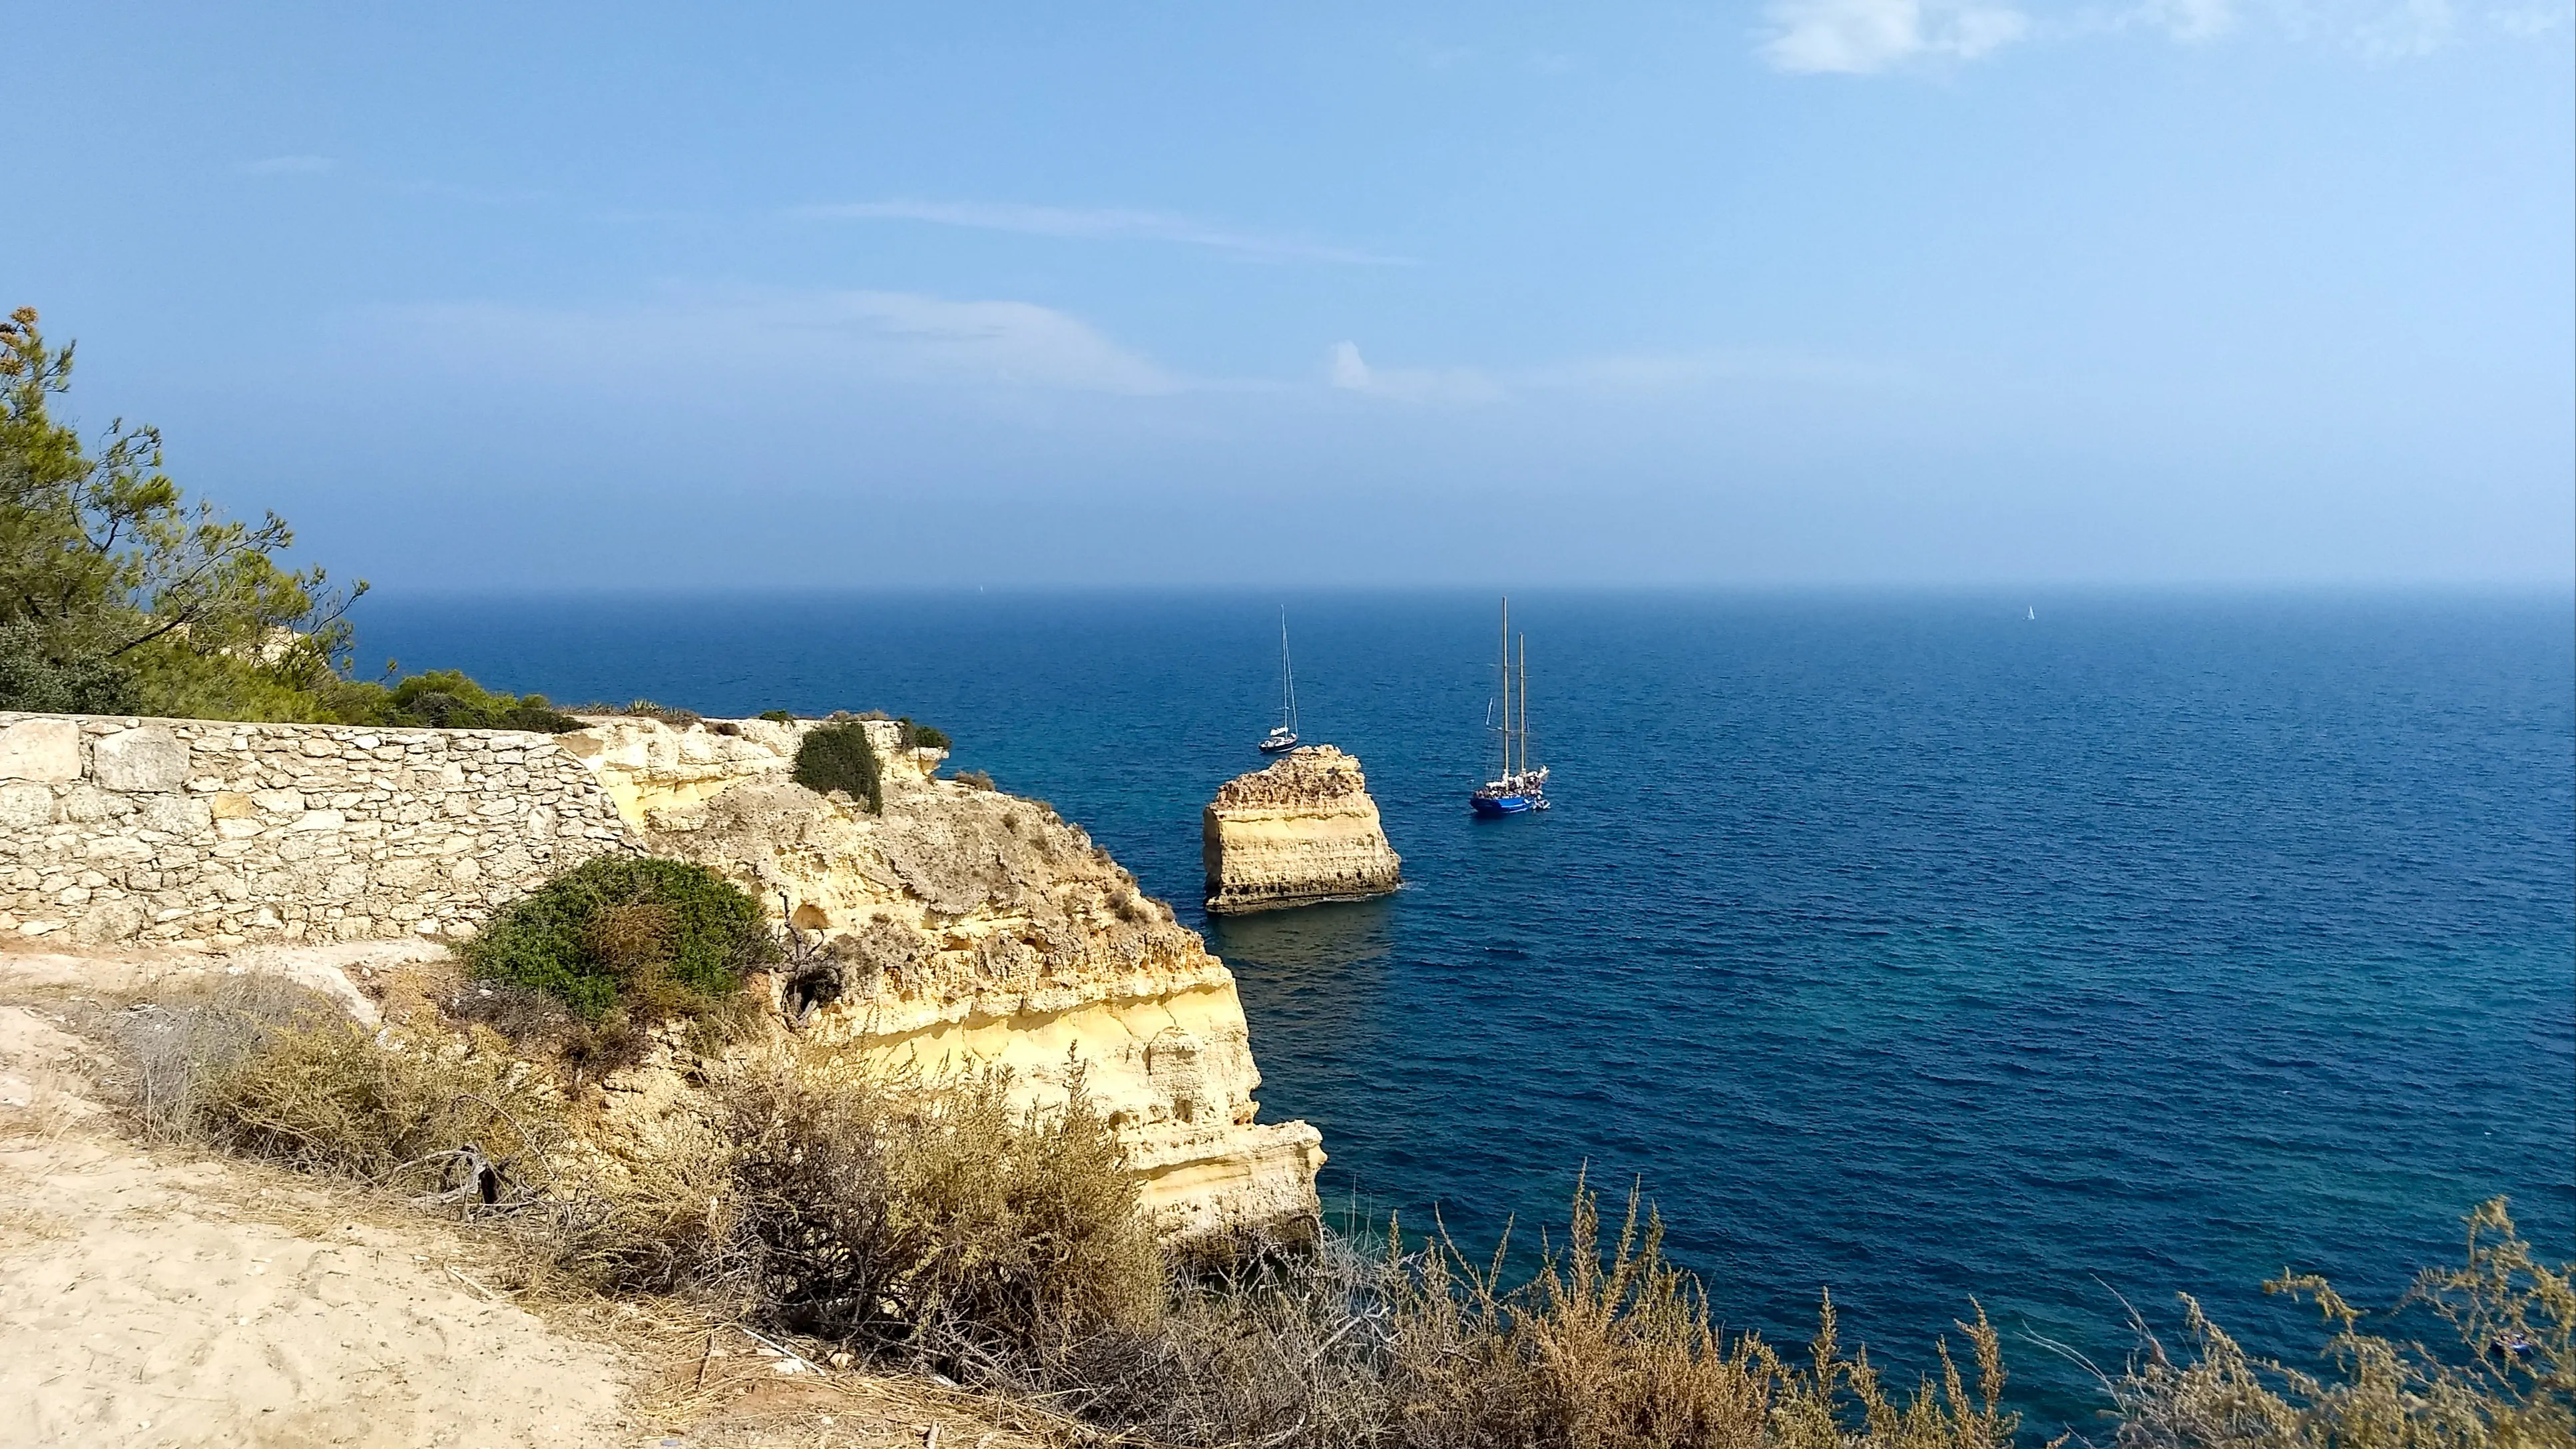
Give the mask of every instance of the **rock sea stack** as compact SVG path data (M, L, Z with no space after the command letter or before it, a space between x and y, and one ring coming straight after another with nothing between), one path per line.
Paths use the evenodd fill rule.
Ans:
M1401 886L1401 860L1387 842L1377 807L1368 793L1359 760L1330 745L1299 747L1270 765L1226 782L1203 813L1203 856L1209 913L1239 913L1383 895Z

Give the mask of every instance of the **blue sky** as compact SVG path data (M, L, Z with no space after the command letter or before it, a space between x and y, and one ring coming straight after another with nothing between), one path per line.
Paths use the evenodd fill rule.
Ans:
M0 289L82 343L78 412L160 422L180 480L236 509L286 513L312 555L395 589L1073 584L2567 582L2576 576L2576 41L2569 0L1789 0L1773 4L1532 6L44 6L0 0L14 89Z

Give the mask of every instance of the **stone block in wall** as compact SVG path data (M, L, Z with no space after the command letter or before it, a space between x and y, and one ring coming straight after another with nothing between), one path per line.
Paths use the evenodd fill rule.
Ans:
M188 777L189 748L165 727L148 725L101 737L92 747L92 778L102 790L122 792L157 792L181 789Z
M52 791L46 785L35 783L0 784L0 829L29 830L53 824L55 817L55 803Z
M39 718L23 720L0 730L0 780L58 782L74 780L80 776L79 725L70 719Z
M128 899L115 899L96 904L75 924L72 933L76 939L93 944L103 944L130 939L141 931L147 919L147 913L141 903Z
M174 794L161 794L145 802L139 813L139 823L144 829L172 835L193 835L209 827L213 817L211 809L205 801Z

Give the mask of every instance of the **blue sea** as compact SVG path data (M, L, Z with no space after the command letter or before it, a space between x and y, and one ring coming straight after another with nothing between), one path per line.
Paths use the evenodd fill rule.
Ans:
M882 708L941 725L958 740L953 763L1055 803L1203 930L1240 979L1271 1116L1316 1122L1331 1154L1326 1190L1349 1211L1441 1217L1464 1244L1560 1223L1579 1167L1612 1198L1641 1183L1726 1324L1803 1342L1823 1290L1880 1360L1913 1369L1976 1298L2004 1329L2018 1403L2038 1430L2093 1427L2101 1400L2088 1374L2041 1338L2115 1365L2128 1349L2127 1304L2168 1328L2183 1290L2264 1350L2309 1353L2313 1323L2257 1284L2288 1266L2384 1302L2421 1266L2457 1257L2461 1213L2500 1193L2548 1256L2576 1258L2576 610L2567 594L1527 594L1513 604L1530 646L1530 725L1557 807L1546 815L1480 823L1465 796L1490 771L1495 599L1463 595L970 594L714 599L369 600L363 648L568 702L648 698L713 714ZM1360 756L1409 882L1394 898L1213 922L1199 918L1199 808L1274 720L1278 607L1289 608L1306 736Z

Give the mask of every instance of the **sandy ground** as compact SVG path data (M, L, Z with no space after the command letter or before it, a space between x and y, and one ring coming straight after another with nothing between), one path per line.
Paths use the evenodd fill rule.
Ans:
M916 1449L1014 1449L1037 1441L998 1422L991 1407L921 1382L797 1366L734 1327L691 1317L679 1305L533 1296L523 1303L489 1286L491 1257L467 1230L352 1188L137 1141L96 1085L99 1047L69 1031L68 997L148 988L155 976L241 966L305 978L342 962L115 960L0 951L0 1418L13 1445L432 1446L912 1446Z

